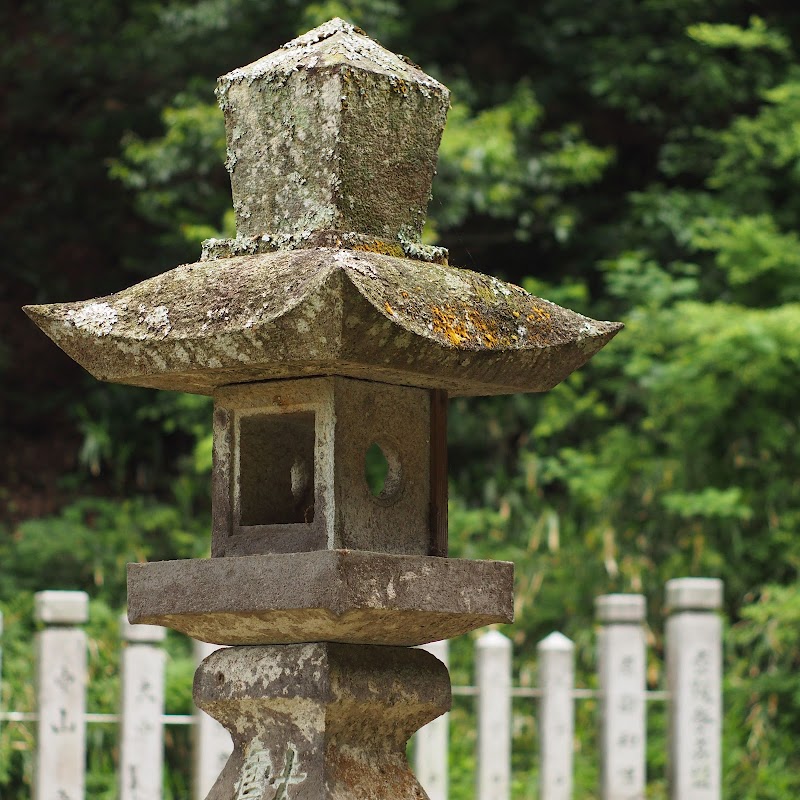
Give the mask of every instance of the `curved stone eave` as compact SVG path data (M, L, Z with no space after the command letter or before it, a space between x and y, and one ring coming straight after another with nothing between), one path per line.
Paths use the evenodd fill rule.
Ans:
M371 379L411 385L445 389L452 395L491 395L548 391L589 360L622 329L621 323L597 322L529 295L514 287L533 301L546 304L562 317L558 323L564 331L565 319L577 332L573 335L553 336L548 344L528 342L509 346L498 340L503 330L499 316L476 312L477 331L498 330L498 335L493 347L468 340L456 343L449 341L450 330L444 327L433 335L418 318L410 322L408 316L400 312L389 313L384 307L388 293L397 293L399 284L390 280L378 291L374 285L365 290L362 274L347 271L348 283L352 288L344 292L342 341L340 356L341 364L368 364ZM432 273L454 269L426 263ZM433 305L441 310L450 307Z
M107 381L206 394L226 384L330 374L448 390L451 394L478 395L546 391L590 359L622 327L617 323L595 322L490 277L463 270L367 252L315 248L184 265L111 296L83 302L26 307L26 312L49 337L94 376Z
M378 253L342 250L335 257L359 292L377 311L400 327L421 337L460 351L473 352L517 352L570 344L595 352L623 327L621 323L595 320L530 294L522 288L489 275L432 262L423 262ZM592 342L602 342L597 348Z

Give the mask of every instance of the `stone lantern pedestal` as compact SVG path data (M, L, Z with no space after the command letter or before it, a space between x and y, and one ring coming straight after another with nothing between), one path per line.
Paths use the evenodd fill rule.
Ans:
M211 559L129 565L129 621L167 626L209 643L232 645L209 656L196 671L195 702L230 730L235 751L209 796L210 800L406 799L426 797L405 763L405 746L412 733L450 707L450 687L446 667L415 646L513 619L513 567L510 563L447 558L447 478L446 413L448 396L546 391L590 359L622 326L577 315L495 278L451 267L445 249L421 244L421 233L449 98L447 89L407 60L385 50L356 27L335 19L219 80L218 94L225 117L238 238L205 242L201 262L182 266L106 298L25 309L54 341L99 379L206 394L215 398ZM384 467L377 483L368 479L370 452Z
M231 731L235 750L208 799L237 798L421 798L426 796L408 767L405 752L408 739L423 725L450 709L450 684L447 670L439 660L425 651L407 648L316 643L306 644L225 648L209 656L196 672L194 690L195 702Z

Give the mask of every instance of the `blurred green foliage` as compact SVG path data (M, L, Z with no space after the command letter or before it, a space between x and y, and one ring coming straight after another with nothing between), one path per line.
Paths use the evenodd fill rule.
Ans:
M313 3L267 0L95 0L91 4L30 0L0 11L0 63L8 76L0 134L7 155L0 180L6 211L0 218L11 297L43 302L105 293L197 256L200 239L233 233L222 121L212 97L214 79L333 15L347 17L448 84L454 92L425 238L450 248L453 263L493 273L593 317L624 320L626 328L592 363L546 395L453 401L450 428L452 554L517 562L517 623L507 631L514 639L520 679L533 681L536 641L557 628L576 640L582 682L593 681L593 597L611 590L647 593L654 649L650 683L660 685L662 583L680 575L722 577L730 626L726 655L725 795L743 800L790 800L800 792L800 689L797 623L800 612L800 447L797 378L800 361L800 103L800 12L789 4L762 3L757 17L746 0L543 0L525 11L515 2L352 0ZM17 420L33 421L60 404L80 441L78 467L59 479L69 501L56 516L16 522L0 532L0 605L6 616L2 705L25 711L33 702L29 670L32 592L46 588L82 588L93 595L91 709L112 711L115 702L116 616L124 601L125 561L202 555L208 546L209 406L205 399L83 382L31 403L10 379L0 389ZM29 796L32 738L24 725L0 727L0 787L9 800ZM472 796L470 703L458 700L451 760L454 800ZM535 727L530 708L519 708L514 797L535 797ZM113 731L98 728L89 744L91 797L114 797ZM581 705L578 794L597 797L593 704ZM168 705L172 712L189 709L187 644L174 638ZM651 718L650 797L665 797L662 711ZM186 738L172 732L167 798L186 798ZM470 642L454 647L454 681L468 683ZM14 349L0 345L0 378L14 366Z

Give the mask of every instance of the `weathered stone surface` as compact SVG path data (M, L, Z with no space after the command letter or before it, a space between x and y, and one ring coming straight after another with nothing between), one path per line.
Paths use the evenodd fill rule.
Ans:
M359 644L416 645L459 635L488 624L513 621L513 563L347 551L322 550L304 553L280 554L129 564L128 569L128 611L130 622L162 625L211 643L235 645L327 641Z
M234 741L234 751L207 800L260 800L267 797L306 800L371 798L375 800L423 800L427 797L408 767L405 752L407 740L418 728L450 709L450 679L445 666L433 656L421 650L319 643L282 646L232 648L218 651L205 660L195 675L194 694L196 704L228 728Z
M484 395L548 390L586 362L620 330L620 323L598 322L531 295L520 288L474 272L375 253L319 248L233 258L181 266L116 294L90 301L26 307L27 314L64 350L96 377L109 381L207 394L226 384L331 374L430 388L442 388L454 395Z
M446 250L422 246L420 239L449 92L405 59L385 51L358 29L336 19L220 80L218 94L225 116L238 238L205 243L201 262L182 266L110 296L82 302L26 307L27 314L67 353L100 380L215 395L213 558L128 565L129 622L174 628L204 642L234 646L206 658L194 678L196 703L230 729L235 748L208 800L425 800L425 794L406 764L405 746L411 733L450 707L448 670L429 653L401 648L453 637L488 624L513 621L513 564L434 557L446 555L446 395L484 395L549 390L594 355L622 326L578 315L492 277L450 267ZM365 453L375 443L389 462L386 484L372 496L364 476ZM498 774L482 780L490 793L508 782Z
M226 387L215 393L213 516L212 555L217 556L328 549L346 549L421 555L431 555L430 486L430 391L341 378L311 378L291 381L274 381ZM383 491L374 497L365 476L367 450L376 443L387 458L388 473Z
M270 234L273 242L290 241L314 231L329 230L383 237L386 241L419 243L449 101L449 91L406 59L384 49L358 28L335 18L247 66L234 70L218 80L217 94L225 116L228 145L227 167L230 171L237 232L242 237Z

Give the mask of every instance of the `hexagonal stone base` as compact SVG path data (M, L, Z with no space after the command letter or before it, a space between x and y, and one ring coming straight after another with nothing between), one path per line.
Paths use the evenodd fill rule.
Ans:
M217 719L232 733L234 751L206 800L265 800L269 798L309 800L370 798L374 800L424 800L427 796L408 767L404 748L412 733L450 708L450 681L446 667L430 653L415 649L318 643L299 645L228 648L213 653L198 668L193 686L196 705Z
M456 636L491 623L513 622L513 563L399 555L357 551L336 550L132 564L128 565L128 605L130 622L167 626L209 643L234 645L279 644L320 641L390 645L416 645Z

